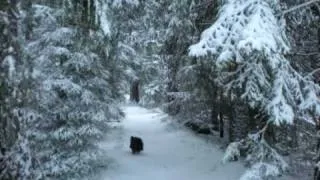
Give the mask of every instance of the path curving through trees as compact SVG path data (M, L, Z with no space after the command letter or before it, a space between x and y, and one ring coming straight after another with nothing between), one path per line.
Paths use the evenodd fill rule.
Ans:
M218 145L209 142L204 138L198 136L184 128L171 124L165 114L155 110L148 110L144 108L136 106L126 106L122 108L126 114L126 118L122 123L120 128L109 134L108 139L103 146L108 152L108 156L114 158L115 162L103 175L102 180L185 180L210 180L214 179L219 180L236 180L244 173L245 169L241 163L235 162L225 164L221 164L221 159L223 155L223 151L219 149ZM144 150L140 155L132 155L129 148L129 141L131 135L142 137L145 145Z

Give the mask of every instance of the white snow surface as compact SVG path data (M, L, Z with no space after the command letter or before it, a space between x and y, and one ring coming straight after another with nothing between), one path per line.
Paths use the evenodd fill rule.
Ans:
M113 158L115 162L109 168L99 179L104 180L188 180L234 180L239 179L241 175L245 172L244 166L239 162L232 162L224 164L221 161L224 153L217 144L210 142L208 138L197 135L183 127L176 124L166 115L157 109L149 110L135 105L123 106L126 117L124 121L120 124L120 128L108 134L107 141L101 146L107 150L108 156ZM129 146L130 140L130 136L138 136L142 138L144 143L144 151L137 155L132 155Z

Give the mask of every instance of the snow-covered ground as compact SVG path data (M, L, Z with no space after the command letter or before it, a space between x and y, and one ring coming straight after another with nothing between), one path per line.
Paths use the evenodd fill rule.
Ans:
M121 128L115 130L108 135L106 143L102 146L108 150L108 156L114 158L115 162L102 176L101 180L193 180L237 180L244 173L245 169L241 163L237 162L233 162L225 164L220 163L224 152L218 146L202 137L198 136L184 128L175 125L169 121L165 114L155 110L148 110L144 108L132 105L122 107L127 116L121 124ZM144 151L138 155L132 155L129 147L130 135L142 137L144 144Z

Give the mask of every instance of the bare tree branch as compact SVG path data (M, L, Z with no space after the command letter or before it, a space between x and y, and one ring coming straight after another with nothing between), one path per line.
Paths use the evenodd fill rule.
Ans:
M294 55L303 56L312 56L320 54L318 53L320 52L315 52L305 53L295 52L293 53L288 53L288 55L296 56Z
M286 10L281 12L281 13L276 16L279 16L284 15L288 13L296 10L310 5L317 2L320 2L320 0L311 0L311 1L300 4L296 6L290 8Z

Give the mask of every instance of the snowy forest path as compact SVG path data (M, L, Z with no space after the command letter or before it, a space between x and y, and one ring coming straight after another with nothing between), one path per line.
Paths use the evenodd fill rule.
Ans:
M211 179L228 180L236 180L244 173L245 169L241 163L235 162L225 164L221 164L221 160L223 155L223 151L219 149L219 146L212 143L201 137L197 136L185 128L170 123L168 116L160 111L154 110L149 110L138 106L128 105L123 107L126 117L119 128L115 128L112 133L108 134L106 143L102 145L108 152L108 156L113 158L115 161L111 167L107 170L103 176L103 180L170 180L192 180L196 179L207 180ZM138 136L142 138L144 143L144 151L137 155L132 155L129 146L130 136Z

